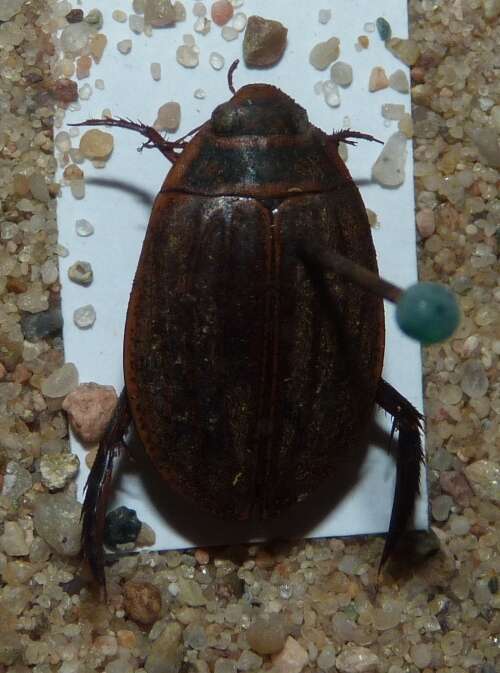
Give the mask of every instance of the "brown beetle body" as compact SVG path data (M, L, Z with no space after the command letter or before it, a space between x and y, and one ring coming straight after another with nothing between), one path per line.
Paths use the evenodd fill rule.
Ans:
M420 454L419 413L381 378L384 344L383 300L333 272L327 276L299 254L305 242L312 240L321 248L332 249L375 273L378 269L367 215L359 193L338 153L339 135L327 135L309 123L305 111L280 90L268 85L252 85L241 88L229 102L218 107L189 143L166 143L150 128L120 120L88 121L137 129L174 162L154 205L138 267L127 314L124 351L125 389L90 476L84 507L83 548L98 579L103 582L102 531L112 460L131 419L156 470L174 488L218 516L241 519L272 516L293 503L304 499L347 458L365 433L376 401L395 416L402 449L411 451L398 465L397 487L385 559L411 514L418 487Z
M335 469L335 455L344 458L370 420L382 366L384 325L382 300L350 283L332 277L327 283L336 303L334 317L297 255L297 242L313 238L376 271L375 253L366 214L358 192L338 155L336 142L310 124L298 124L280 135L246 136L243 149L238 135L219 136L211 121L203 127L171 170L154 206L129 305L125 337L125 380L134 423L146 450L166 481L216 515L246 519L251 512L267 517L304 497ZM288 96L269 86L255 85L242 88L227 107L258 100L261 115L280 107L280 119L287 119L299 108ZM354 378L348 350L357 357L363 380ZM283 180L283 167L289 167Z

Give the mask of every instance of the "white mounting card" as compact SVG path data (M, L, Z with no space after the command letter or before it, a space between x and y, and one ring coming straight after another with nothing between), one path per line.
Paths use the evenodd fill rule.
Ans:
M102 170L85 161L86 193L84 200L73 199L69 187L63 187L58 206L60 243L69 248L69 256L60 259L66 361L76 363L81 381L113 385L119 393L123 386L122 341L128 299L153 200L171 164L156 150L136 151L144 138L131 131L106 128L115 136L114 152ZM397 129L396 122L389 123L380 116L383 103L403 104L410 111L410 98L389 88L373 93L367 90L372 67L383 66L388 75L405 66L388 51L376 32L370 32L364 25L383 15L392 26L393 35L407 37L407 2L359 0L326 0L321 3L300 3L277 0L247 0L238 11L281 21L288 29L288 45L282 60L272 69L248 70L242 60L233 77L236 88L255 81L276 84L307 110L311 122L326 131L348 126L386 141ZM79 86L89 83L94 91L78 110L68 109L65 121L69 123L99 117L107 107L116 115L153 124L159 107L169 101L179 101L183 113L178 138L208 119L215 106L230 98L226 76L229 65L242 55L242 33L237 40L225 42L217 25L205 37L194 32L193 1L183 0L188 18L172 28L154 29L152 37L132 33L127 24L112 20L112 10L119 8L132 13L131 1L116 0L112 3L100 3L108 43L100 64L93 64L90 78L79 81ZM373 440L354 484L340 500L326 484L310 502L296 507L280 518L258 526L217 520L167 491L127 461L117 475L111 508L125 504L156 531L156 550L245 542L254 539L337 536L385 532L388 528L395 484L395 464L387 449L391 420L384 412L377 411ZM404 288L416 281L416 262L411 141L408 145L405 183L397 189L385 189L371 181L371 168L382 148L379 144L362 141L349 149L348 166L368 208L376 212L381 226L373 230L381 275ZM422 404L420 348L417 344L404 336L395 325L393 307L386 305L386 356L383 376L421 410ZM313 46L333 36L340 38L340 60L352 64L354 75L353 85L340 91L341 105L332 109L314 89L315 82L329 79L329 70L319 72L309 64L309 54ZM201 56L197 67L189 70L176 63L175 52L186 34L194 34ZM90 261L96 278L88 288L68 281L68 267L78 260ZM93 328L80 330L73 323L73 310L85 304L93 304L98 315ZM425 471L421 474L422 494L416 506L415 527L421 529L428 525ZM72 448L82 462L77 484L80 501L88 472L85 463L86 451L72 435ZM86 238L76 235L74 222L83 217L95 226L95 234ZM214 51L223 55L226 67L217 72L209 64L209 54ZM132 39L132 51L127 55L120 54L115 44L124 39ZM319 8L332 9L332 19L324 26L317 21ZM150 63L161 63L162 80L152 81ZM356 50L357 37L365 33L369 38L369 49ZM85 12L96 6L94 0L84 0L80 5ZM192 95L200 87L207 92L202 101ZM94 87L96 78L104 81L103 91Z

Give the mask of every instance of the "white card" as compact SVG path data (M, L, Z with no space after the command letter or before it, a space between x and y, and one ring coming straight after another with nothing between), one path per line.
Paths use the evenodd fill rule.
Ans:
M68 187L64 187L58 203L59 241L71 251L68 257L60 260L66 360L77 364L81 382L93 381L123 389L122 342L128 298L153 200L171 165L157 150L136 151L143 137L127 130L107 129L114 134L115 148L104 169L96 169L85 161L86 195L82 202L74 199ZM288 29L288 47L279 65L265 70L247 70L242 61L233 76L236 88L252 82L268 82L280 87L307 110L311 122L327 131L348 126L386 140L398 129L395 121L389 126L380 114L383 103L401 103L410 112L410 97L388 89L369 94L368 79L373 66L384 66L387 75L405 66L387 51L376 32L366 32L364 25L382 15L390 22L394 36L407 37L407 3L384 0L375 4L369 0L326 0L311 10L311 3L284 2L279 0L247 0L239 11L281 21ZM242 56L242 38L226 43L215 25L206 37L193 32L192 1L184 0L188 19L172 28L154 29L152 38L131 33L128 27L111 19L113 8L131 12L131 2L117 0L101 7L108 43L100 64L92 66L91 77L78 83L93 85L92 98L81 102L81 111L67 111L66 122L76 122L101 116L103 108L110 108L114 115L153 124L159 106L173 99L181 104L182 119L177 138L208 120L214 107L230 97L225 74L233 60ZM132 466L118 472L111 507L127 505L156 531L156 550L250 541L255 538L336 536L384 532L388 529L394 491L395 463L379 441L382 434L390 432L391 418L377 411L373 441L355 484L340 500L328 484L311 501L260 527L219 521L170 493ZM397 189L385 189L371 181L371 167L382 149L380 145L363 141L350 148L348 166L367 206L377 213L381 226L373 231L381 275L404 288L416 281L416 263L411 142L408 146L405 183ZM418 344L405 337L395 325L393 307L386 305L387 332L384 376L421 411L422 403L420 350ZM340 91L341 107L331 108L313 90L315 82L329 79L329 69L319 72L308 63L312 46L333 36L340 38L340 59L352 65L355 77L351 86ZM175 53L187 32L194 35L200 51L200 66L189 71L176 62ZM67 268L78 259L92 263L95 281L86 288L68 281ZM79 330L72 321L75 308L92 303L97 311L97 321L91 330ZM415 527L428 527L425 473L422 469L422 495L416 506ZM73 436L72 449L82 460L78 482L79 500L87 477L84 450ZM95 226L95 234L85 239L76 235L75 220L85 217ZM207 62L213 50L225 57L225 69L216 73ZM318 22L318 8L332 8L333 18L324 26ZM122 56L115 46L122 39L132 39L132 53ZM150 74L150 62L160 62L163 79L155 83ZM360 34L368 34L370 47L359 52L354 47ZM193 92L202 87L207 93L205 100L194 99ZM93 86L96 78L104 79L105 90L98 90ZM80 5L86 12L96 4L85 0Z

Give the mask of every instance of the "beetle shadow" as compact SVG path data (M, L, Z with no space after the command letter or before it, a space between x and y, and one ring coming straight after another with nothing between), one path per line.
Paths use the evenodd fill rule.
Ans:
M317 490L303 502L291 506L278 517L261 521L232 521L220 519L207 512L172 489L161 477L150 461L135 432L132 432L127 444L129 449L127 456L120 462L115 475L116 483L131 476L138 481L150 500L150 505L170 529L183 539L186 543L173 545L176 549L203 546L224 546L287 539L291 540L312 536L313 532L336 508L359 482L367 466L365 461L370 444L391 453L391 435L373 421L363 441L356 447L350 447L348 459L337 462L335 472L318 486ZM345 527L339 535L356 534ZM314 533L315 537L327 536L331 533ZM165 544L167 549L173 546Z
M99 177L91 177L85 180L87 184L102 187L109 189L114 189L124 191L133 196L142 204L151 210L153 206L156 194L140 187L135 183L119 179Z

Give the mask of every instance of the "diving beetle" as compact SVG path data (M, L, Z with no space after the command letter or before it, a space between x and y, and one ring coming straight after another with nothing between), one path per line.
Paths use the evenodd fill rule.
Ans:
M384 351L384 318L382 297L397 300L402 292L378 277L376 256L366 211L359 192L339 154L339 143L375 137L349 130L328 134L310 124L305 110L275 86L254 83L235 90L231 81L236 62L227 75L232 97L214 110L209 121L178 141L165 140L153 127L119 118L91 119L79 125L112 126L135 130L147 138L143 147L156 147L173 164L154 203L130 297L124 339L125 386L99 448L87 482L83 509L82 550L98 583L105 584L103 546L104 523L114 461L124 447L124 437L132 424L155 470L173 488L213 514L225 518L272 517L309 495L334 470L336 455L349 456L350 447L361 438L377 404L393 417L393 429L397 431L397 476L392 512L381 563L389 557L410 519L419 490L421 461L421 414L381 376Z

